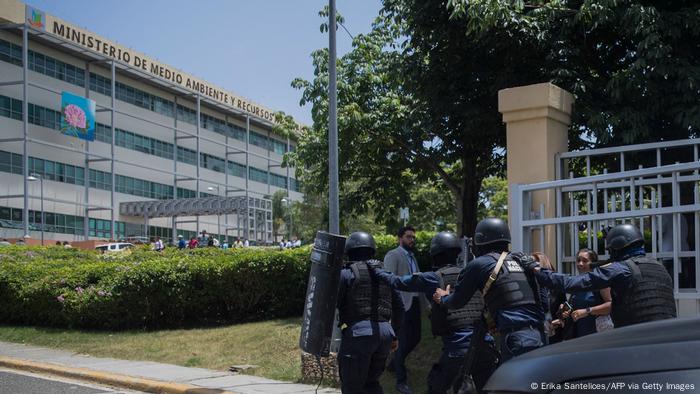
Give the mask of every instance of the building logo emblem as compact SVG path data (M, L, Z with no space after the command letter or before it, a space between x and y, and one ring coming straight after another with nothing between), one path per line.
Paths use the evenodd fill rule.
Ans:
M63 134L90 141L93 141L95 137L95 101L67 92L62 92L61 115L61 127L60 129Z
M25 10L26 18L27 23L32 27L38 29L45 30L46 22L46 16L44 12L27 5Z

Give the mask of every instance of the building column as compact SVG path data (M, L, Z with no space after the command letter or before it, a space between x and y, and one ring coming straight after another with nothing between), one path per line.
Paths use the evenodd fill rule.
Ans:
M174 94L173 105L173 159L172 163L173 165L173 194L172 198L175 200L178 199L178 170L177 166L178 152L178 137L177 133L178 125L178 96ZM173 216L171 222L172 230L171 228L173 244L177 239L177 216Z
M24 233L23 235L25 239L29 237L29 179L30 173L29 166L30 162L29 157L29 153L28 104L28 69L29 71L28 48L29 43L28 34L28 27L25 22L22 27L22 37L23 42L22 49L22 89L23 93L22 110L23 145L23 214L22 214Z
M110 193L110 201L111 205L110 218L111 240L116 241L119 237L115 227L116 208L116 196L115 198L116 189L115 158L116 127L115 129L116 111L116 65L114 60L110 61L111 83L111 95L110 102L111 109L110 114L111 134L110 159L111 184ZM89 91L89 82L86 89Z
M250 122L250 116L246 114L246 129L245 152L245 164L246 168L245 181L245 199L246 203L245 208L245 214L246 216L244 224L245 232L245 239L250 239L250 221L251 217L250 212L249 182L250 167L249 162L249 150Z
M196 124L196 153L197 157L196 166L196 197L197 199L201 198L200 191L200 176L201 162L200 139L201 117L201 97L199 93L196 96L196 115L197 119ZM196 231L198 237L201 231L200 226L200 215L196 215Z
M90 149L90 143L87 139L84 143L84 171L85 181L83 193L85 206L83 211L84 213L83 228L85 241L89 241L89 222L91 209L89 205L90 199L90 172L91 162L89 153ZM86 61L85 64L85 97L89 99L90 81L89 77L90 73L90 62ZM112 80L112 88L114 90L114 80ZM114 137L114 131L112 127L112 137ZM115 92L112 90L112 95ZM112 205L112 211L114 208Z
M507 132L507 177L509 189L514 185L556 180L557 154L568 151L568 132L574 99L570 93L550 83L532 85L510 88L499 91L498 96L499 111L503 116ZM556 195L554 190L534 192L528 206L522 206L527 217L540 216L540 206L544 207L544 218L553 218L556 214ZM546 226L544 230L544 251L539 241L540 236L531 237L533 241L529 246L531 251L542 251L556 263L556 226ZM513 195L509 193L509 207L514 207ZM514 223L514 219L509 211L509 223Z

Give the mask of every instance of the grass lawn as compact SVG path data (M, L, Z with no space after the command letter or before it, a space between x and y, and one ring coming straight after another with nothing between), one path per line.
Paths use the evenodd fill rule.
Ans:
M128 331L114 332L88 331L34 327L0 326L0 341L14 342L68 350L97 357L109 357L122 359L151 361L226 371L230 365L251 364L259 366L248 373L273 379L296 382L301 379L300 354L298 343L300 332L300 318L286 319L242 324L223 327L153 331ZM416 393L426 391L425 379L432 364L439 356L441 345L440 339L431 337L429 322L423 318L423 339L408 359L409 383ZM386 393L394 393L394 375L385 372L382 378L382 384Z

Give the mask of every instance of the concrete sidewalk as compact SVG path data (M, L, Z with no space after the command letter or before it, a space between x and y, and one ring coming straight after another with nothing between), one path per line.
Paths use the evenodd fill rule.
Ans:
M97 358L65 351L13 343L0 342L0 366L8 368L47 373L148 392L167 393L217 393L252 394L269 393L274 394L291 393L298 394L315 392L316 386L284 382L258 377L204 369L183 367L169 364L144 361L130 361L106 358ZM340 393L340 390L320 388L318 393Z

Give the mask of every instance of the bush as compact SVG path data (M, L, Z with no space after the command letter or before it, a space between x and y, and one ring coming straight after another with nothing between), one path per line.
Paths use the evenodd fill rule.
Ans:
M171 248L159 254L146 248L136 248L131 253L101 254L91 251L58 247L11 247L0 248L0 323L98 329L165 328L232 323L302 315L309 270L310 247L287 250L249 248L224 251L212 248L181 251ZM416 259L423 270L430 268L428 252L431 233L418 232ZM396 236L376 236L378 248L377 258L382 259L387 252L396 246Z
M140 248L129 254L100 255L93 252L57 248L9 247L0 250L0 323L107 329L180 327L195 325L228 323L282 317L301 314L307 281L309 248L281 251L254 249L227 251L215 249L200 249L186 252L170 249L161 254Z

